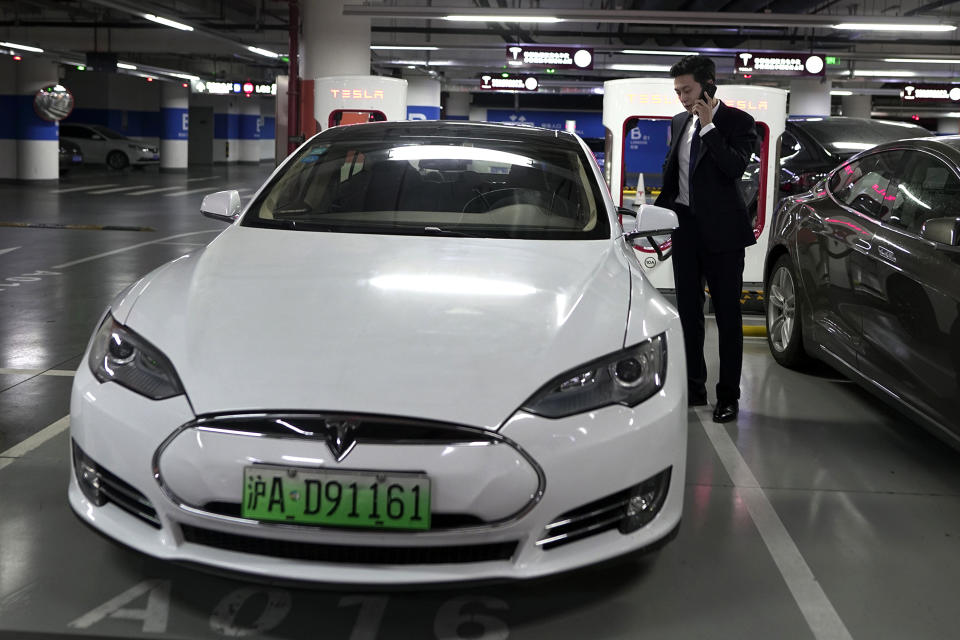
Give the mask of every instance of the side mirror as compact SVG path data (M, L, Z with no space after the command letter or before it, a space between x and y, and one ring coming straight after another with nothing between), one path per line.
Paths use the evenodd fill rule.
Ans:
M922 238L941 244L955 247L960 245L960 217L940 217L938 218L932 218L923 223L920 234Z
M200 209L203 215L216 220L228 222L233 222L238 219L242 210L242 205L238 191L234 190L216 192L208 195L203 198Z
M618 217L620 218L621 226L625 232L636 228L637 218L637 212L631 209L623 207L618 207L617 210Z
M664 255L660 249L660 243L654 236L662 236L670 234L679 227L679 221L676 214L673 210L653 205L643 204L639 208L635 230L624 234L625 239L634 244L636 239L642 238L647 240L657 253L658 258L662 261L669 257L669 254Z

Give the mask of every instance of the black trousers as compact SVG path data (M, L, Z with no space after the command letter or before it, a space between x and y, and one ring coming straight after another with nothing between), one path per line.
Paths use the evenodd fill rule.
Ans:
M688 388L691 398L702 398L706 396L707 369L704 354L704 283L709 287L719 333L719 378L716 388L717 401L730 401L739 399L743 352L741 303L744 262L744 248L717 252L715 247L705 247L698 236L694 220L689 208L679 204L674 206L681 224L672 237L672 257L678 310L683 330L686 353Z

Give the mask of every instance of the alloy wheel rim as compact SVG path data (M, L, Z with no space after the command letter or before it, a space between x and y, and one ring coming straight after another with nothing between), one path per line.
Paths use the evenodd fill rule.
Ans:
M789 345L796 314L795 297L795 288L792 275L787 267L779 267L772 278L769 294L769 302L767 310L767 331L774 349L779 352L785 351Z

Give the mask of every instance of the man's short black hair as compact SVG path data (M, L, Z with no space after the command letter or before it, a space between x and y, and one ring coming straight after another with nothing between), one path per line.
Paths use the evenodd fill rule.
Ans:
M709 83L716 84L716 71L715 64L711 58L701 55L688 55L681 59L670 68L670 76L673 78L683 75L691 74L696 82L702 85Z

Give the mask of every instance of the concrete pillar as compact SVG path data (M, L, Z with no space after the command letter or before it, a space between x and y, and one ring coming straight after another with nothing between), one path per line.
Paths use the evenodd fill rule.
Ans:
M15 115L17 111L16 71L15 67L17 63L9 56L0 56L0 114L4 114L0 118L0 180L15 180L17 176L17 119Z
M342 3L331 3L327 0L306 0L301 3L300 71L301 79L312 80L321 77L352 75L370 75L370 19L365 17L343 16L339 8ZM330 4L338 5L335 10Z
M472 98L472 94L468 92L450 92L448 96L445 112L443 115L444 119L455 120L468 120L470 112Z
M277 100L273 98L260 98L260 159L274 161L276 156L276 117L275 113Z
M239 128L240 118L238 98L231 96L221 96L214 105L214 154L213 159L214 163L236 163L239 159Z
M182 83L164 82L161 88L161 104L160 165L161 171L186 171L188 166L189 108L189 89L183 87Z
M245 164L258 164L260 160L260 145L261 127L259 99L254 97L240 98L239 112L239 127L238 162Z
M440 82L431 78L407 78L408 85L407 90L407 108L406 119L411 120L439 120L441 115Z
M46 86L59 84L58 66L46 58L25 58L16 65L17 92L17 179L22 181L59 180L59 128L57 122L43 120L34 111L33 100L36 93Z
M487 120L487 108L471 105L469 111L469 121L482 122Z
M849 117L870 118L872 109L872 96L868 95L851 95L849 96L842 96L841 101L841 115Z
M822 81L818 78L795 78L790 81L789 110L789 116L830 116L830 98L831 82L827 80Z
M939 135L956 135L960 134L960 119L943 117L937 119L937 129L936 133Z

